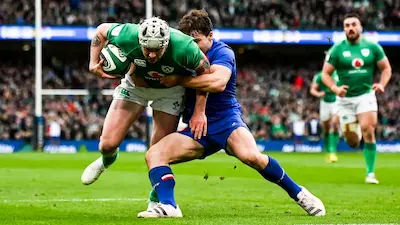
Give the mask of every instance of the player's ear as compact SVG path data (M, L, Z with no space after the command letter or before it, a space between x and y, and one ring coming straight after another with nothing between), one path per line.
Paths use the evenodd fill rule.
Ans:
M210 31L210 32L207 37L207 39L209 39L211 41L213 37L213 31Z

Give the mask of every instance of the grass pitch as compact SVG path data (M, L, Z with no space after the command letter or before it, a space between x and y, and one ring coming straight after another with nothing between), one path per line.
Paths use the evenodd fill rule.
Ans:
M325 202L328 216L319 218L309 216L297 205L276 185L266 181L256 172L248 168L235 159L222 153L210 157L205 160L200 160L173 166L176 179L176 199L184 214L184 218L174 219L138 219L136 215L147 207L146 198L150 190L146 167L144 161L144 154L134 153L122 153L116 163L102 175L97 182L87 187L80 183L80 177L84 168L100 155L95 153L63 154L18 153L0 155L0 224L16 224L20 225L45 224L59 225L70 224L78 225L99 224L103 225L114 224L219 224L325 224L362 223L400 223L400 154L378 154L377 177L381 183L377 185L364 184L365 171L362 153L351 153L339 154L339 162L332 164L325 163L322 154L276 153L270 154L279 160L289 175L300 184L306 187Z

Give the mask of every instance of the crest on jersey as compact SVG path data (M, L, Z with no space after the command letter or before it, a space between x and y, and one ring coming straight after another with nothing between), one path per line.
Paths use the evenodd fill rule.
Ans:
M161 66L162 71L165 73L172 73L174 70L174 68L169 66Z
M145 67L146 67L146 61L141 59L134 59L134 63L136 66Z
M370 53L370 50L366 48L364 48L361 50L361 54L365 57L368 57Z
M364 64L364 61L360 58L356 58L352 60L352 66L357 69L361 68Z
M155 71L150 71L147 73L151 78L151 79L155 80L159 80L163 78L165 75L157 72Z

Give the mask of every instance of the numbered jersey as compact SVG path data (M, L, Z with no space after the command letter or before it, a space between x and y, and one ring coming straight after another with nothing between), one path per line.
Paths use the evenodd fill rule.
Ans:
M329 89L322 81L322 72L320 72L316 74L313 79L313 83L315 83L319 86L319 90L325 92L325 95L322 100L329 103L337 101L336 100L336 94ZM338 81L338 76L336 71L334 71L332 75L332 78L336 84Z
M379 44L369 41L364 38L361 38L359 44L351 44L346 39L334 45L329 51L326 57L326 61L333 66L334 66L339 78L338 85L348 85L349 87L346 97L350 97L359 96L372 90L373 77L377 66L377 62L381 60L386 56L382 48Z
M170 39L169 44L163 56L155 63L151 63L147 62L143 54L138 38L139 24L114 24L108 31L107 35L109 42L119 47L131 62L133 62L136 68L136 75L143 77L147 83L151 88L167 88L160 83L161 78L168 75L195 76L196 74L194 70L199 64L203 56L201 51L197 44L193 40L193 38L184 34L176 29L170 28Z

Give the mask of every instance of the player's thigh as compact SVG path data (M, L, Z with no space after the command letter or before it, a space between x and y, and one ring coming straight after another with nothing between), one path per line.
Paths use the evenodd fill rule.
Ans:
M179 117L175 115L172 115L168 113L160 111L154 110L153 113L153 132L151 141L151 145L155 144L167 135L172 133L176 131L179 121Z
M327 103L323 101L320 101L320 107L319 111L320 115L320 119L322 122L329 121L331 116L330 111L331 113L331 106Z
M177 116L182 112L184 107L183 104L184 97L185 91L183 87L180 86L176 86L171 88L165 89L153 89L151 93L149 93L156 97L151 105L152 109L158 111Z
M361 96L360 95L359 103L357 107L357 117L360 124L362 130L371 129L371 128L375 128L377 124L377 113L378 107L376 97L373 91L372 93L365 94Z
M358 99L356 98L339 98L338 101L338 112L340 124L341 129L344 135L349 146L353 147L357 147L362 136L361 133L361 129L358 122L356 109L358 104Z
M244 163L258 170L263 170L268 163L268 157L259 151L255 140L249 130L244 127L239 127L233 131L229 137L227 141L227 149L228 153L236 157Z
M188 161L200 158L204 154L204 149L201 144L190 137L177 132L168 135L152 146L150 148L146 153L146 160L149 170L157 166L166 165L182 162Z
M114 148L119 146L126 134L129 128L140 116L144 110L144 106L140 105L136 103L118 99L114 99L111 104L106 116L103 127L101 138L101 148Z

